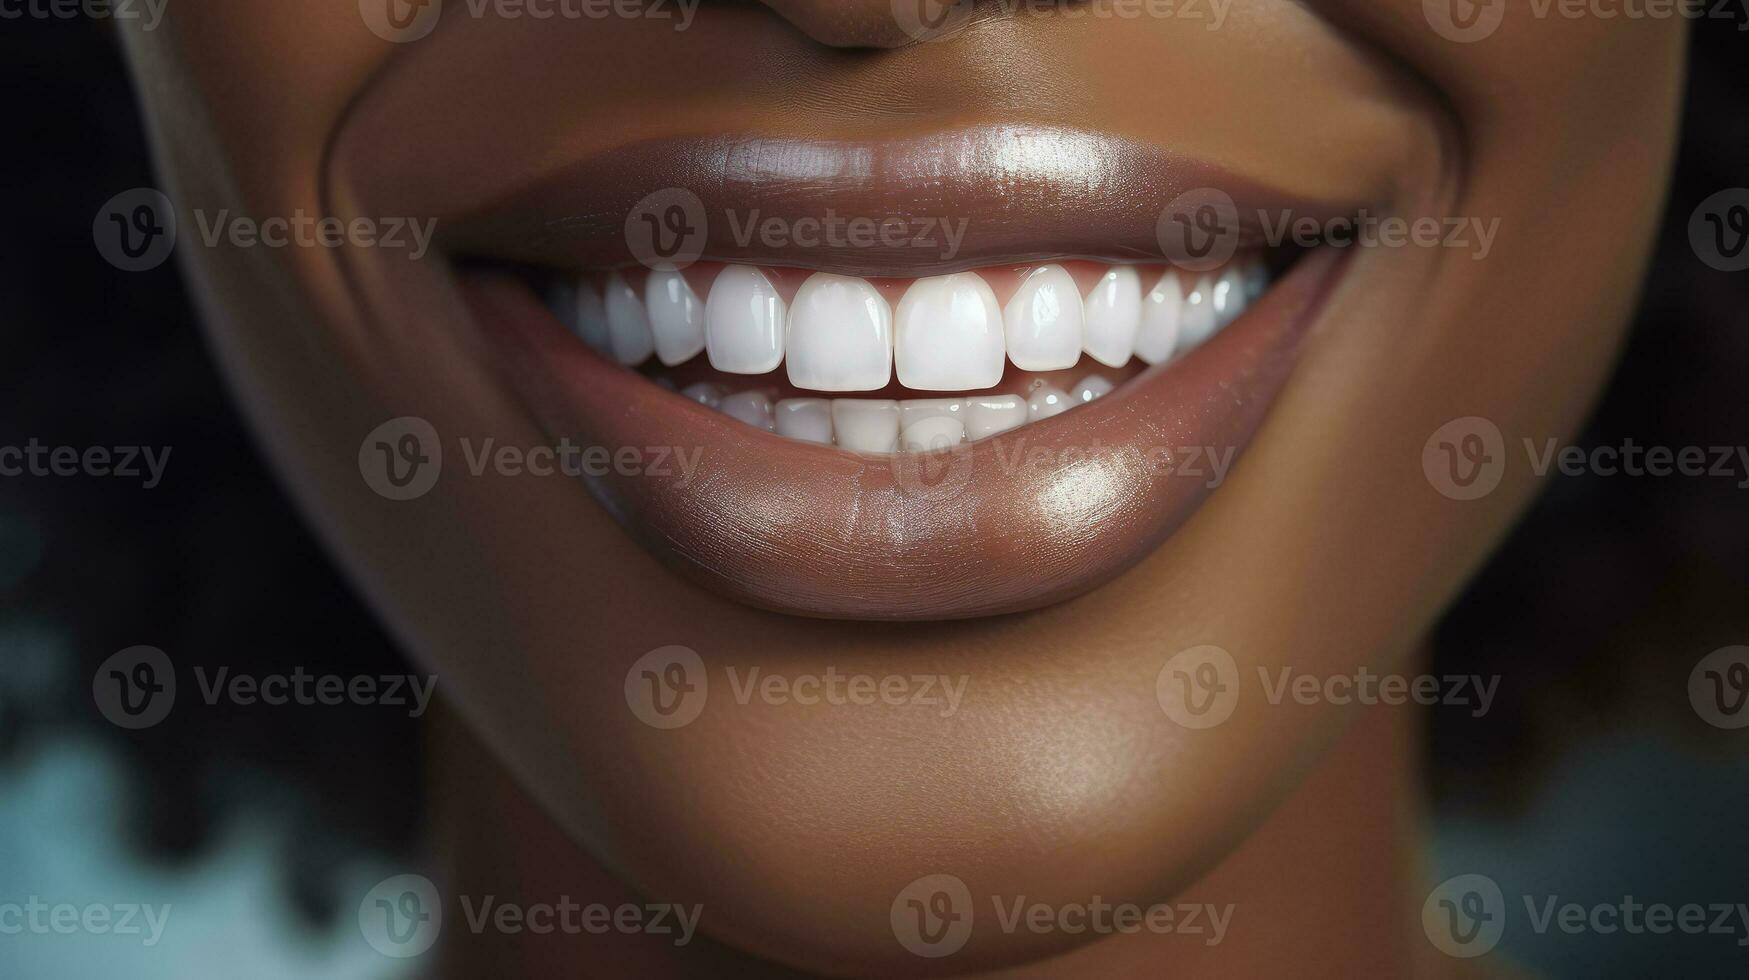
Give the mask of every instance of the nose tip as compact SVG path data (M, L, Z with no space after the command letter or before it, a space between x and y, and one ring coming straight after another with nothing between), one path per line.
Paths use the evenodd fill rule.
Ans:
M761 0L766 5L820 43L836 47L898 48L919 40L933 27L969 11L971 0Z

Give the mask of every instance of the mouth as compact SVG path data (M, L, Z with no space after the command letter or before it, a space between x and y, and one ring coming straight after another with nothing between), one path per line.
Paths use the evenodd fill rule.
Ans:
M756 241L700 238L696 259L639 264L629 215L673 173L628 182L622 160L609 179L578 180L575 171L450 226L461 297L514 394L548 437L617 452L670 452L687 467L606 467L578 475L620 526L694 582L757 607L802 616L874 620L938 620L1010 613L1062 601L1108 581L1159 547L1225 479L1290 374L1300 345L1344 265L1336 248L1273 249L1240 232L1217 259L1170 261L1157 243L1151 257L1112 215L1099 218L1123 239L1105 246L1090 237L1074 189L1099 183L1047 173L992 197L984 180L957 202L970 221L959 257L826 246L769 250ZM881 210L871 210L864 180L854 200L816 180L812 200L770 179L691 181L712 191L699 199L706 215L763 209L765 214L871 214L911 221L924 209L903 188L924 186L913 158L901 180L878 180ZM1123 192L1150 204L1135 226L1154 228L1187 169L1161 164L1158 182L1140 180L1135 155L1124 167ZM1226 180L1245 201L1238 213L1264 213L1257 190ZM1013 202L1028 199L1033 240L1019 236ZM816 146L811 164L843 173L842 158ZM668 148L656 157L700 163L701 155ZM1100 208L1135 210L1136 201L1101 198Z

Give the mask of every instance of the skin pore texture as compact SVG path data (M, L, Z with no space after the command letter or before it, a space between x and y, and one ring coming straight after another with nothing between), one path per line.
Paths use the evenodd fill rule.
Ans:
M792 585L844 603L794 616L736 590L758 571L746 555L681 568L643 538L700 534L683 508L653 516L579 481L466 473L456 439L546 444L538 371L525 374L441 255L421 262L389 249L183 247L211 338L241 404L311 522L411 653L436 673L446 710L434 738L440 841L457 892L616 903L631 896L703 906L702 940L683 948L650 937L478 936L450 927L435 953L450 973L696 975L715 966L870 975L1002 971L1025 978L1147 971L1243 977L1314 965L1336 975L1456 971L1421 938L1415 779L1417 721L1408 710L1266 703L1252 683L1224 725L1191 731L1165 717L1155 679L1175 652L1212 643L1231 653L1242 679L1283 668L1314 675L1416 671L1421 637L1537 488L1522 466L1482 501L1455 502L1430 488L1420 461L1430 433L1464 415L1492 419L1510 445L1573 433L1607 371L1633 300L1667 173L1684 52L1681 21L1508 17L1485 43L1456 44L1430 29L1418 2L1234 3L1220 30L1187 18L1056 17L994 9L946 39L910 44L885 2L705 3L687 31L658 20L471 17L456 3L426 39L391 45L365 28L351 0L292 5L187 0L154 33L122 28L158 153L161 183L192 230L196 212L435 218L443 247L482 213L612 150L653 140L749 133L795 141L916 140L982 126L1108 133L1293 199L1390 215L1499 219L1492 248L1353 248L1310 313L1230 478L1164 527L1154 498L1119 515L1137 530L1096 574L897 621L866 622L854 603L879 569L792 560ZM1234 902L1228 940L991 929L991 896L1035 902ZM961 706L737 704L725 675L946 675L968 679ZM387 501L359 478L359 442L387 418L424 417L455 454L434 490L414 502ZM955 956L923 960L896 943L888 911L906 884L935 872L957 875L977 900L980 926ZM643 653L674 644L697 650L714 685L706 710L684 729L657 730L626 709L626 672ZM1085 554L1004 546L984 555L963 540L936 556L936 592L998 560L1016 571ZM570 396L609 441L678 440L598 417L624 376ZM734 484L762 475L702 413L687 424L731 444L723 477L743 510L765 499ZM1240 347L1258 321L1216 339ZM1154 388L1126 395L1146 416Z

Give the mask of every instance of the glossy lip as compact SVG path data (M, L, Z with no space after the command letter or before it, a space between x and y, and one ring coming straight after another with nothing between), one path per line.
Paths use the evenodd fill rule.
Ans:
M483 255L566 268L615 268L640 262L628 243L627 222L648 195L677 190L692 194L703 210L699 259L790 267L869 277L921 277L1001 264L1080 259L1109 262L1166 262L1159 234L1161 215L1182 195L1217 190L1234 200L1238 221L1233 248L1264 245L1263 213L1324 221L1354 213L1352 203L1302 199L1156 146L1109 134L1042 126L984 126L883 139L823 140L767 135L691 136L646 140L593 155L462 214L443 214L436 242L446 253ZM895 219L919 230L939 221L952 221L962 233L949 255L944 234L922 245L775 244L748 235L752 223L775 221L785 229L830 215L879 221Z
M502 277L464 281L461 293L517 394L549 434L601 447L673 447L700 455L691 477L614 473L583 477L596 498L626 530L693 580L722 594L772 611L816 617L876 620L955 619L1014 612L1059 602L1102 584L1148 555L1192 514L1212 489L1207 465L1195 477L1171 472L1192 447L1240 455L1291 372L1300 344L1345 266L1343 251L1326 248L1309 253L1235 322L1188 356L1150 369L1097 402L1019 430L943 453L872 456L785 439L751 427L658 387L640 375L606 361L572 337L523 285Z

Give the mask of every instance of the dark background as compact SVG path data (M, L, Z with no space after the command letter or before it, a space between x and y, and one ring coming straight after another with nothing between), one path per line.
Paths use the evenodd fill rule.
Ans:
M222 707L177 713L144 734L111 727L91 707L90 675L111 652L143 642L172 652L180 669L249 661L254 669L366 674L413 670L338 576L278 489L226 396L173 263L147 273L119 273L92 246L91 219L114 193L155 183L128 80L106 29L86 21L0 21L0 72L10 147L0 161L8 218L0 243L5 329L0 345L0 444L172 446L167 476L153 491L124 479L0 477L0 801L13 774L61 739L100 739L130 784L113 824L140 861L171 868L194 860L251 810L272 809L296 826L274 842L295 912L285 929L313 927L350 916L335 880L359 854L399 854L420 828L417 724L379 709L277 712ZM1584 901L1749 902L1748 730L1727 733L1700 722L1685 687L1693 663L1714 648L1749 642L1749 491L1738 489L1734 478L1558 477L1440 627L1435 672L1502 675L1496 707L1483 719L1436 710L1428 746L1441 871L1489 873L1511 894L1552 892ZM1687 216L1710 193L1749 182L1749 40L1736 21L1698 20L1682 144L1665 222L1634 334L1580 445L1742 445L1749 441L1749 272L1720 273L1698 261L1687 242ZM1509 935L1506 949L1559 976L1749 975L1749 950L1730 937ZM0 870L0 901L28 892Z

